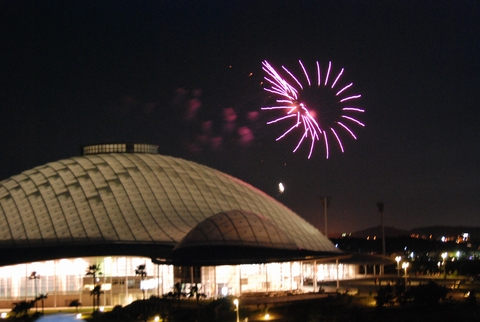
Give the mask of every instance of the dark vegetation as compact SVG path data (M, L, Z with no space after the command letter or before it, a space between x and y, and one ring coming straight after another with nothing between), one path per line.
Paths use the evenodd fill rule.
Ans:
M448 295L449 289L432 282L409 287L398 281L394 284L389 284L379 287L376 295L353 296L345 294L334 293L327 297L322 299L288 303L268 308L240 308L240 322L247 317L249 322L264 321L265 314L269 313L273 321L282 322L305 321L309 322L342 321L360 322L365 321L407 321L411 322L440 321L480 321L480 306L476 302L475 292L471 292L469 296L461 300L452 300ZM114 307L112 311L101 313L97 311L86 320L93 322L110 321L151 321L155 316L159 316L163 322L233 322L237 319L233 299L228 297L215 300L203 300L170 298L154 296L146 300L138 300L124 307L118 306ZM28 311L35 306L33 301L23 301L16 304L12 311L13 315L7 320L14 321L35 321L41 314L28 315ZM366 305L371 301L376 302L376 306Z
M143 321L152 320L155 316L159 316L163 321L168 322L213 321L234 321L235 315L231 298L225 298L214 300L196 302L196 300L163 298L153 296L148 299L136 301L124 307L118 306L114 307L112 311L94 315L92 316L91 321Z
M388 284L378 289L377 295L375 298L377 307L382 308L387 305L391 306L397 304L402 306L409 305L413 305L419 307L423 306L432 307L442 302L444 302L449 291L446 286L442 286L432 281L413 287L406 287L403 280L399 279L395 284Z
M244 308L240 310L241 322L247 316L249 322L263 321L265 314L269 313L273 321L281 321L285 322L296 321L318 322L329 321L451 321L457 320L470 321L478 321L480 317L480 308L476 306L475 298L461 301L452 301L447 299L448 290L432 282L422 285L406 288L400 284L381 287L376 298L377 303L376 307L365 305L365 297L353 296L342 294L334 294L324 299L305 301L264 309L250 309ZM137 301L125 307L116 307L112 311L93 317L91 321L144 321L158 315L167 322L212 322L229 321L234 322L236 318L232 298L225 298L209 301L176 300L152 297L148 300Z
M400 322L419 322L434 321L438 322L449 321L477 321L480 316L480 309L472 307L467 308L464 303L450 303L440 304L433 307L403 306L395 306L380 308L366 307L358 297L346 295L339 295L319 302L300 303L278 308L273 308L268 311L272 314L281 314L284 318L276 321L291 322L296 321L319 322L335 321L356 322L382 322L387 321Z

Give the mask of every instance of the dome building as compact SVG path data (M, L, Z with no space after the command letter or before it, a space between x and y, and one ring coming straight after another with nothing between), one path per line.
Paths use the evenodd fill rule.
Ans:
M0 266L0 305L22 298L32 298L39 294L51 294L45 302L45 306L64 306L76 299L88 306L91 301L90 292L96 284L101 284L104 291L102 303L106 305L126 304L142 296L142 289L149 295L162 295L171 291L174 284L179 283L187 287L199 283L201 292L208 296L218 296L252 291L301 289L309 278L317 279L317 261L340 256L341 252L312 225L268 195L246 183L221 172L193 162L158 154L156 146L145 144L105 144L85 146L81 156L53 162L31 169L0 182ZM85 275L88 265L99 265L102 274L95 280ZM145 265L147 275L135 276L134 272L139 265ZM342 276L354 274L346 265L342 270ZM332 275L331 268L325 268L323 278ZM27 278L33 273L41 277L32 281Z

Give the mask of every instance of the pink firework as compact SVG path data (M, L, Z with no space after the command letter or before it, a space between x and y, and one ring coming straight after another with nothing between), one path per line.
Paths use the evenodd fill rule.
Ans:
M280 110L283 114L266 123L271 124L279 122L290 121L291 125L276 140L280 140L290 133L300 132L301 136L293 152L297 151L305 140L310 141L309 159L312 155L316 141L323 140L327 159L329 158L330 140L334 139L343 153L344 149L341 137L346 134L356 140L357 138L350 126L366 126L355 117L360 113L365 113L362 108L350 105L353 101L361 97L360 94L348 94L352 87L353 83L344 83L340 80L344 72L343 68L332 78L332 63L329 62L326 71L322 71L317 60L316 65L316 81L313 85L310 77L302 61L299 62L303 76L300 81L289 69L282 66L282 74L266 61L262 62L262 69L266 72L265 80L270 86L264 89L277 97L275 106L262 107L261 110Z

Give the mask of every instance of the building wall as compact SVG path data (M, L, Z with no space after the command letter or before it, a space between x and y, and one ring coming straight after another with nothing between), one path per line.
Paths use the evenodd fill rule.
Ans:
M99 265L101 273L97 275L96 284L101 284L103 293L100 298L100 306L126 305L136 300L144 299L142 289L145 289L145 298L152 296L161 296L173 291L173 285L178 282L182 285L183 292L189 293L192 279L186 275L180 279L174 277L174 267L170 265L157 265L152 263L150 259L137 257L90 257L87 258L63 259L22 264L0 267L0 308L11 308L13 303L25 300L33 300L36 294L48 294L44 302L44 307L66 307L74 300L78 300L84 306L92 306L93 298L90 294L94 286L93 276L86 276L87 268L94 264ZM200 268L201 276L198 292L205 294L208 298L262 292L315 291L312 280L316 279L318 283L336 280L338 275L338 280L357 278L358 267L354 265L345 265L323 264L310 261L306 262L292 262L261 264L210 266ZM147 275L142 282L141 276L135 276L135 268L145 263ZM30 279L32 272L36 272L37 279ZM38 307L42 306L39 300Z
M24 300L33 300L36 294L48 294L43 304L47 307L65 307L73 300L78 300L85 306L90 306L94 303L90 293L94 286L92 276L86 276L88 266L95 264L99 265L102 273L97 275L97 283L101 284L103 293L100 298L101 305L106 306L128 304L135 300L143 298L142 288L145 288L145 298L155 295L160 296L168 292L173 284L173 267L169 265L154 265L149 258L129 257L93 257L89 258L64 259L22 264L0 267L0 308L11 308L12 303ZM143 282L139 276L135 276L135 268L145 263L147 275ZM31 273L36 271L37 279L30 279Z

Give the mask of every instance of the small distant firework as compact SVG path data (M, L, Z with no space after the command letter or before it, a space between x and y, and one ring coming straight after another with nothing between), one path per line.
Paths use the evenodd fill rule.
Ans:
M299 129L301 136L293 152L297 151L305 140L310 139L309 159L312 155L316 141L324 140L326 157L328 160L330 154L329 139L334 138L338 144L341 151L345 152L341 138L341 132L346 133L354 139L358 139L351 129L351 125L364 127L365 125L355 117L360 113L364 113L363 109L349 104L354 100L361 98L360 94L351 95L347 94L354 83L342 84L340 80L344 71L343 67L335 78L331 77L332 65L329 61L326 73L323 77L319 62L316 62L316 83L312 85L309 74L303 63L299 60L300 66L305 78L302 83L289 69L282 66L282 75L267 61L263 61L262 68L266 73L265 79L269 86L264 90L277 96L276 103L279 105L262 107L261 110L280 110L285 113L266 123L271 124L288 120L294 121L290 127L276 139L277 141Z

